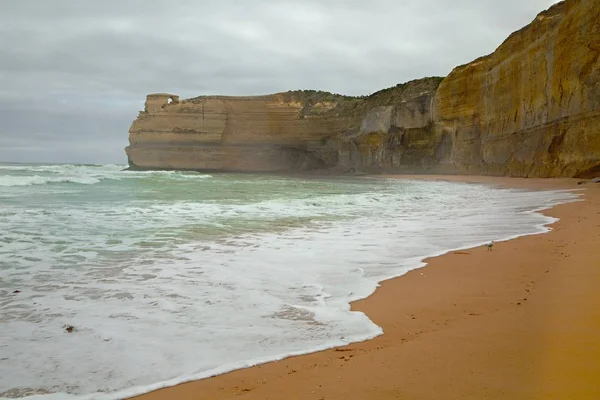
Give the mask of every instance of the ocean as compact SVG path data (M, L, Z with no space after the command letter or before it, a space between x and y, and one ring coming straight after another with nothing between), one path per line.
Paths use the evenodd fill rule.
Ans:
M472 184L378 178L291 177L245 174L213 174L165 171L147 172L123 171L123 165L46 165L0 164L0 398L27 397L39 399L118 399L260 363L368 339L383 334L381 329L360 312L351 312L349 302L369 296L382 281L422 266L425 257L520 236L546 232L554 220L536 211L577 199L574 193L563 191L526 191Z

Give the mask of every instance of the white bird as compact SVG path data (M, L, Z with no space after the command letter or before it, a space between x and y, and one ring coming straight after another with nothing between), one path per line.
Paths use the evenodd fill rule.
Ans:
M492 241L484 246L488 247L486 248L491 251L493 247L494 243L494 241Z

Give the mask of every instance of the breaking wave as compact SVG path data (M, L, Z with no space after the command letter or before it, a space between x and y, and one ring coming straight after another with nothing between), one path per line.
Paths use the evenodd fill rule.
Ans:
M68 165L0 165L0 172L4 173L0 178L0 187L12 187L71 183L83 185L93 185L105 180L140 179L140 178L163 177L173 179L201 179L212 178L212 176L191 171L126 171L124 165Z
M125 166L61 165L0 165L0 186L0 200L0 298L0 400L8 396L40 400L113 400L282 358L365 340L381 334L382 330L364 314L350 310L350 302L369 296L381 281L422 266L424 258L489 242L545 232L554 220L534 211L578 199L574 193L558 191L526 191L444 182L419 182L390 179L287 178L268 175L214 174L174 171L121 171ZM77 333L65 335L65 324L74 324Z
M38 175L30 176L16 176L4 175L0 177L0 186L5 187L41 185L61 183L70 183L92 185L100 182L102 180L92 177L84 177L86 176L78 177L43 177Z

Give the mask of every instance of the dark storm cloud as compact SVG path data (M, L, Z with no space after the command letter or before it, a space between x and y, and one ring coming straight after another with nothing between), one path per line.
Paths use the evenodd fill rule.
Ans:
M452 0L177 0L106 0L99 2L64 0L0 1L0 161L85 162L123 162L129 124L143 106L145 93L166 91L189 97L205 94L261 94L287 90L313 88L348 94L365 94L408 80L431 75L446 75L453 67L493 51L509 33L530 22L536 14L555 2L548 0Z

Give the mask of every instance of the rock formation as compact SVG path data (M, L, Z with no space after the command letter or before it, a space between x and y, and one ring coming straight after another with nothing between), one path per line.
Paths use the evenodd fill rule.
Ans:
M259 97L237 97L209 96L180 101L176 96L165 94L154 94L147 97L146 108L133 123L130 130L130 145L127 149L130 165L140 168L192 169L199 170L249 171L277 171L281 170L321 168L337 164L337 153L325 145L326 138L344 130L350 121L335 109L351 105L354 100L343 97L317 93L295 93L291 92Z
M513 34L492 54L456 68L445 78L425 78L380 91L368 97L350 97L315 91L299 91L252 97L207 96L184 100L169 94L148 95L145 109L131 125L130 144L126 150L131 167L138 168L243 171L282 171L319 169L429 173L460 173L539 177L574 176L587 177L600 176L600 0L567 0L538 15L531 24Z

